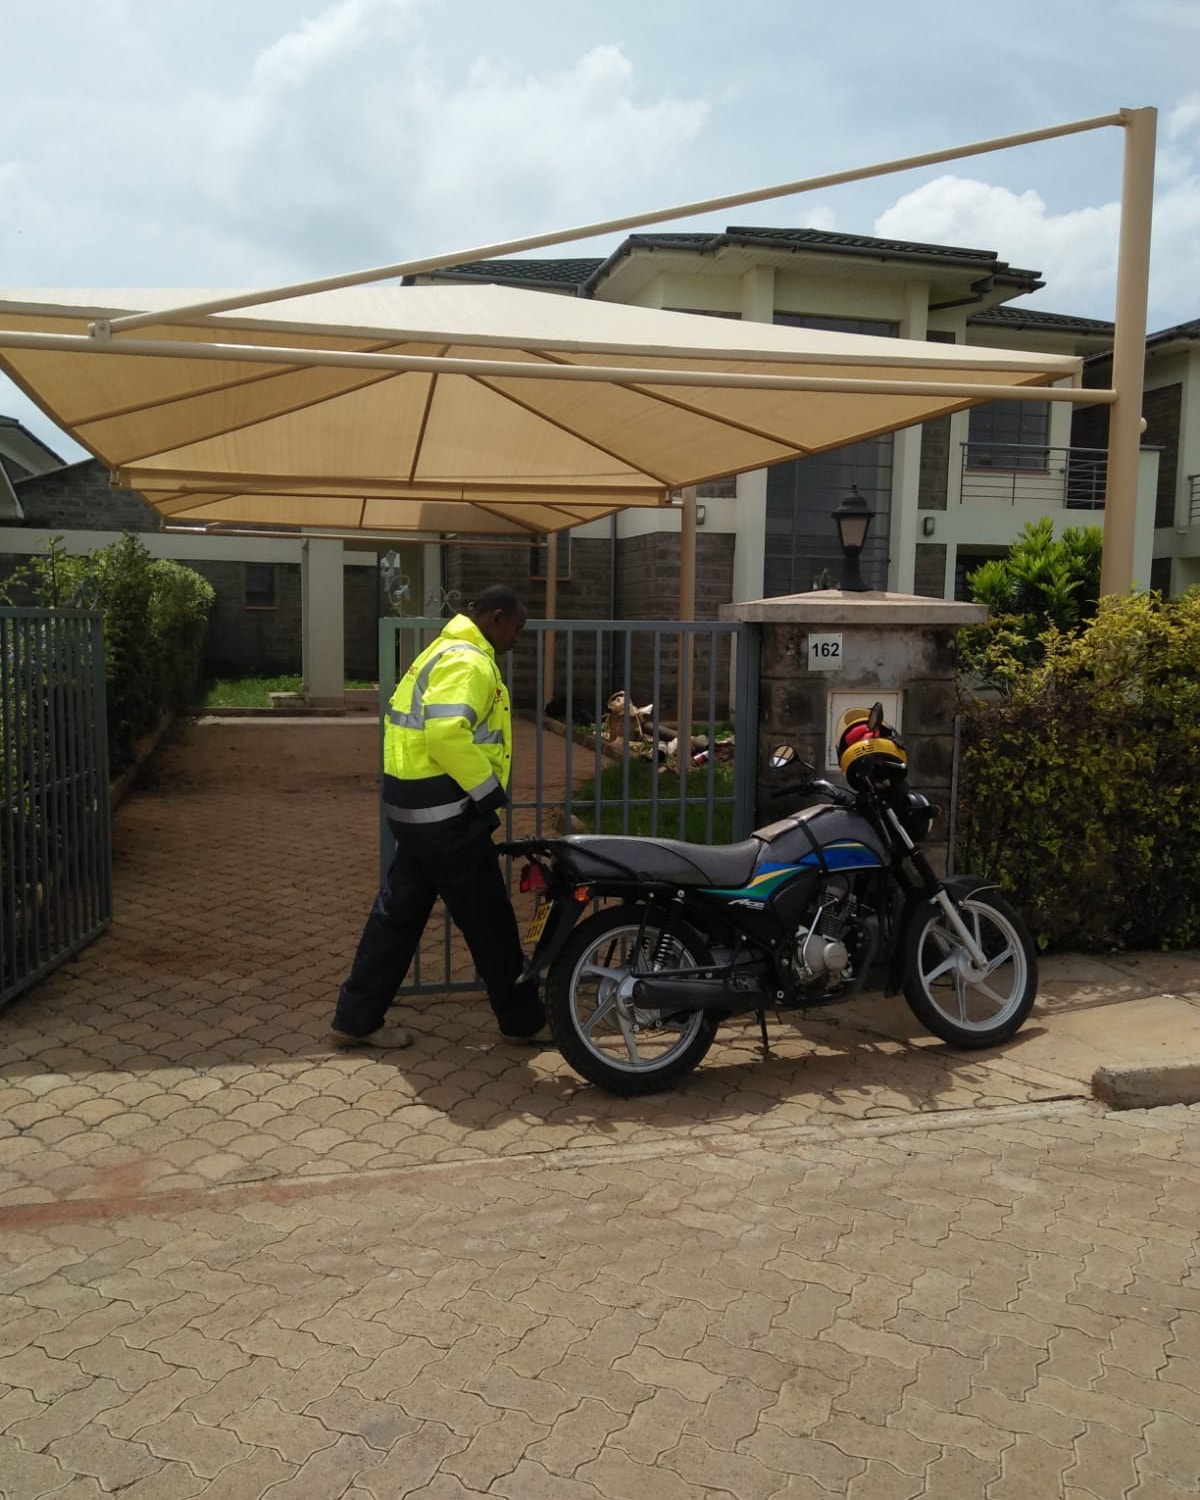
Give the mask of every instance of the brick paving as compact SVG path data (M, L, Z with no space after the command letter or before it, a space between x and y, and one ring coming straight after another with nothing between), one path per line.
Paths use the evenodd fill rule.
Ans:
M1200 1480L1199 1108L1110 1115L1078 1098L1068 1075L1023 1061L1021 1048L965 1059L874 1022L870 1003L798 1030L775 1025L766 1062L751 1027L730 1027L693 1081L675 1094L623 1103L582 1085L557 1057L498 1044L478 997L424 999L404 1009L419 1035L413 1049L386 1060L329 1054L319 1039L374 886L374 728L341 723L189 726L118 813L114 929L0 1018L0 1496L340 1500L660 1496L1049 1497L1156 1500L1195 1493Z
M766 1062L753 1019L731 1023L685 1091L640 1102L622 1102L584 1085L553 1051L535 1053L501 1044L482 996L416 997L402 1009L418 1036L414 1048L389 1058L331 1053L322 1038L377 882L376 733L371 722L352 720L291 724L238 720L188 727L158 754L150 776L116 813L115 921L112 930L0 1019L0 1203L107 1194L126 1181L176 1190L269 1177L375 1170L626 1141L664 1140L733 1128L759 1133L833 1120L1026 1102L1074 1090L1059 1074L1021 1064L1018 1052L982 1059L887 1036L870 1005L796 1026L774 1024ZM553 753L562 741L547 742L547 778L554 783ZM455 973L469 972L464 955L455 950Z
M324 1179L14 1205L0 1212L6 1316L0 1331L0 1493L7 1497L225 1497L229 1500L588 1497L950 1497L1180 1500L1200 1486L1200 1280L1200 1107L1111 1116L1088 1104L995 1111L972 1124L847 1125L841 1138L710 1134L665 1153L647 1146L520 1156Z

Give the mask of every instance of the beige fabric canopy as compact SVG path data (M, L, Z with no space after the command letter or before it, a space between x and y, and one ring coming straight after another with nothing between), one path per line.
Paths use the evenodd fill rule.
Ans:
M106 321L128 313L164 313L218 294L189 291L12 291L0 294L0 365L54 420L173 521L303 526L353 531L516 533L554 531L634 505L663 505L677 488L828 449L996 397L1016 398L1030 386L1079 385L1081 362L1076 358L825 332L635 307L491 286L357 286L179 322L169 317L106 338Z

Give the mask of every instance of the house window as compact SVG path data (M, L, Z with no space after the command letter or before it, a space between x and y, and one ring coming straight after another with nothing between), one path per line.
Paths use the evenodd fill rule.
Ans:
M1044 471L1048 468L1049 403L1044 401L1005 401L985 403L970 410L969 436L966 460L967 468L989 468Z
M557 532L557 580L561 582L571 580L571 533L568 529ZM546 580L547 574L547 538L543 535L536 539L530 549L530 577L532 581Z
M276 609L276 569L274 564L246 563L244 567L244 585L245 605L246 609Z
M855 484L875 514L861 560L862 572L872 588L885 588L887 576L894 449L894 435L887 433L818 454L769 466L767 473L764 554L764 597L775 597L835 586L841 575L843 562L831 513ZM776 324L882 337L896 337L897 324L873 319L852 319L776 312Z

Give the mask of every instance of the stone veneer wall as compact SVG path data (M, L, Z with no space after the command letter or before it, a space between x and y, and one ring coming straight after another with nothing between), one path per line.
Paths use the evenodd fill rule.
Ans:
M948 851L955 718L957 709L955 637L971 610L982 612L981 608L913 599L909 602L925 606L928 616L883 620L886 597L872 616L870 604L863 612L863 623L817 619L761 622L760 707L757 742L756 823L762 825L794 809L795 799L781 794L769 767L770 748L782 742L790 743L825 776L829 692L860 692L865 707L883 692L899 690L902 694L901 734L909 752L909 784L944 809L926 848L935 864L943 867ZM841 673L817 673L808 669L809 632L842 634L845 666Z
M940 599L945 596L947 549L946 544L930 543L917 543L915 547L914 574L914 592L920 596Z

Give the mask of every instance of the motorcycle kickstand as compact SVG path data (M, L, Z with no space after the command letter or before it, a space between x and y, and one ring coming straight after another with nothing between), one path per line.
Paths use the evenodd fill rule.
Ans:
M773 1055L770 1048L766 1020L765 1010L760 1009L757 1013L760 1026L762 1042L762 1053L764 1061L770 1059Z

